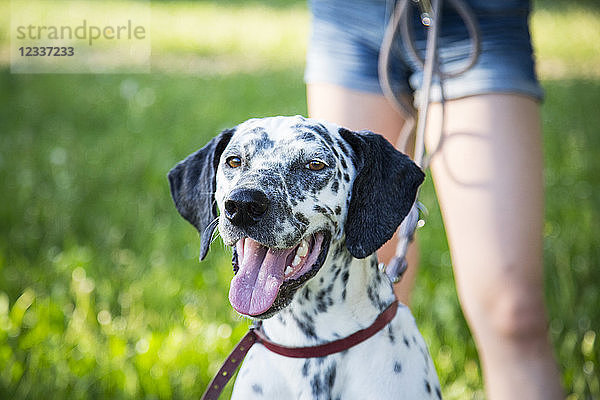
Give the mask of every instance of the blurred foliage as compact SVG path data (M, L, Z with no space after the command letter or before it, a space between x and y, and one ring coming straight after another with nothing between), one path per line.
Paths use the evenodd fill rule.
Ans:
M565 386L574 394L569 399L600 399L600 340L597 336L600 332L600 296L598 260L600 260L600 204L600 160L594 150L600 148L600 137L598 129L600 125L600 114L596 110L600 100L600 80L590 81L567 80L546 85L547 99L543 115L546 138L545 145L546 158L547 218L545 232L546 296L552 314L551 333L557 346L557 353L564 375Z
M213 135L250 117L306 113L301 57L305 30L277 41L264 42L262 34L249 32L244 40L259 40L267 61L251 58L231 36L221 32L216 44L200 54L211 59L196 70L193 63L147 75L13 75L5 68L0 71L0 329L0 398L23 399L135 398L162 399L199 397L221 361L247 328L247 322L233 313L226 298L231 273L230 256L217 239L207 260L198 264L198 234L174 211L165 175L172 165L208 141ZM534 19L534 29L547 36L539 39L541 60L556 59L569 68L549 69L544 82L547 96L543 111L546 156L547 218L545 229L546 291L554 345L570 400L600 398L600 309L600 270L596 267L600 258L600 162L595 149L600 148L600 113L600 82L593 44L564 37L596 37L600 16L577 9L552 11L557 2L537 1L546 10ZM423 189L422 199L430 211L426 226L419 232L423 258L411 306L435 359L446 399L482 398L482 383L476 351L457 299L443 227L430 178ZM220 11L212 2L201 2L199 11L188 2L161 2L153 5L157 17L188 13L209 20ZM233 23L255 27L263 2L231 2ZM156 57L174 63L195 50L176 43L174 54L169 54L169 40L159 40ZM297 27L283 0L274 31ZM191 36L206 34L187 24ZM549 30L545 21L563 20ZM210 30L229 28L214 22ZM219 50L219 41L234 41ZM298 20L305 24L307 15L299 13ZM278 54L285 46L291 54Z

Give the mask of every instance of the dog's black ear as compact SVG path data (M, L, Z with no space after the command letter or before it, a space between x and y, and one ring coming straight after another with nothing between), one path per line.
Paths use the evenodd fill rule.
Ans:
M373 253L392 237L398 227L410 210L415 200L418 188L423 181L425 175L421 170L409 157L395 149L384 137L367 131L355 132L342 128L339 132L345 141L350 145L354 152L353 161L356 171L345 227L346 241L347 248L354 257L363 258Z
M209 248L213 232L216 227L217 209L214 196L216 188L216 173L220 157L236 129L230 129L222 132L205 146L182 161L172 168L168 174L172 198L179 213L198 230L201 235L200 261L205 258Z

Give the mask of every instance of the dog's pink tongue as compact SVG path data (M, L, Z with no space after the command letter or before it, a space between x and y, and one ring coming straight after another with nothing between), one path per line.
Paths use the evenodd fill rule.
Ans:
M275 301L280 287L283 282L287 258L294 249L280 250L269 249L250 239L250 237L239 241L237 245L239 269L231 282L229 296L230 302L235 310L242 314L249 315L260 315L269 309Z

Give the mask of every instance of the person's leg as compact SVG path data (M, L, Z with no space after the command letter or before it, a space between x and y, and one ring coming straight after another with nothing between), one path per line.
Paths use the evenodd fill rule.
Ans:
M527 97L507 94L473 96L446 102L445 127L439 149L432 158L431 167L448 237L460 301L476 341L482 365L487 392L490 399L557 399L563 397L559 377L548 335L548 324L545 310L542 273L542 234L544 209L542 144L538 102ZM434 104L430 112L426 146L431 151L438 146L441 109L440 104Z
M307 87L308 112L310 117L327 120L353 130L367 129L382 135L393 144L404 141L398 136L405 121L403 117L397 112L383 95L350 90L336 85L321 83L309 83ZM408 256L409 267L400 283L395 286L395 292L401 302L408 305L411 290L414 283L418 261L418 251L415 244L409 247ZM388 263L395 254L397 240L395 236L378 251L380 261Z

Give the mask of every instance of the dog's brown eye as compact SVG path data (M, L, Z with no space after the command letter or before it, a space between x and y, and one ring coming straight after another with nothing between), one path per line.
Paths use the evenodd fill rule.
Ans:
M241 166L241 160L239 157L235 156L231 156L226 159L226 163L232 168L237 168Z
M319 160L312 160L307 164L307 168L313 171L319 171L325 168L326 164L323 162Z

